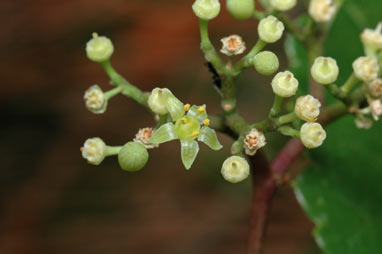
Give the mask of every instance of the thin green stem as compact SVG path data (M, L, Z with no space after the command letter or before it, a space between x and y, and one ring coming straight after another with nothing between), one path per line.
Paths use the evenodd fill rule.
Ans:
M275 94L274 98L274 102L269 114L270 117L275 117L279 115L280 113L283 100L283 98Z
M210 40L209 36L208 27L208 21L206 20L199 19L200 30L201 42L201 48L205 55L205 59L212 64L219 74L222 73L223 69L223 63L219 56L218 55L213 45Z
M108 100L110 99L121 92L122 92L123 88L124 87L119 86L117 87L112 89L104 93L105 98Z
M122 146L106 146L106 156L109 156L118 155L120 151L122 148Z
M346 94L348 94L355 86L356 85L359 83L359 79L355 76L354 72L353 72L345 83L346 84L342 85L340 89Z
M264 48L267 44L266 42L259 39L255 45L247 55L245 56L235 64L233 68L235 75L238 75L240 72L249 67L252 66L254 56Z
M296 130L289 126L282 126L277 129L280 133L286 136L294 137L295 138L299 138L300 136L300 132L297 130Z
M101 64L105 71L108 75L111 80L113 85L119 86L123 88L122 93L123 94L131 98L140 104L148 108L147 99L148 101L148 95L130 83L126 80L118 73L116 71L111 64L110 61L105 61L107 62L102 62Z
M292 122L299 119L297 115L296 116L295 112L291 112L291 113L281 116L276 120L276 124L279 126Z
M277 15L280 21L284 24L286 28L294 37L300 41L304 41L305 39L304 33L302 32L300 28L295 25L292 20L289 19L289 18L282 15Z

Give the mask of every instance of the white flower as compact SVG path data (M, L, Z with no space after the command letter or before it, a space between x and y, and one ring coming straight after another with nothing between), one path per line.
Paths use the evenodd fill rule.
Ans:
M368 89L371 96L375 98L379 98L382 97L382 79L378 78L368 84Z
M83 147L81 147L82 157L87 160L90 164L97 165L98 165L103 161L106 156L106 145L103 140L97 137L95 138L91 138L86 140Z
M219 14L220 10L220 4L219 0L196 0L192 6L192 8L196 16L204 20L210 20L214 18Z
M245 50L246 48L245 43L240 36L236 35L230 35L230 36L222 38L221 41L223 45L222 46L221 52L229 56L242 54Z
M275 17L271 15L267 17L262 19L261 20L258 26L258 32L260 39L268 43L273 43L280 39L282 37L284 29L285 29L284 24Z
M373 123L373 121L371 119L367 118L362 115L358 115L355 119L355 124L357 128L362 129L370 129L372 127Z
M378 100L373 100L369 102L371 113L375 121L378 121L380 117L382 114L382 105L381 100L377 99Z
M110 39L104 36L98 36L97 32L92 34L93 38L89 41L87 42L86 47L86 52L89 59L96 62L103 62L109 60L114 51L114 47Z
M336 8L332 0L311 0L310 2L309 9L309 13L312 18L317 22L326 22L330 20L336 12Z
M323 142L326 138L326 133L325 131L319 123L312 123L308 122L303 124L300 130L300 136L301 140L305 147L310 148L308 149L316 148L322 145Z
M226 181L233 183L236 183L242 181L248 177L250 173L250 170L248 162L242 157L238 156L231 156L225 160L222 166L221 173Z
M99 86L98 85L94 85L85 91L84 98L86 106L89 110L96 114L101 114L105 112L107 107L107 100L103 92Z
M339 73L339 69L336 60L330 57L323 57L321 56L316 58L311 68L311 74L314 80L319 83L325 85L330 84L336 81L338 77Z
M150 139L154 133L154 130L151 128L146 127L148 128L139 129L139 130L135 137L133 141L136 142L143 144L145 147L145 148L149 149L154 148L159 146L157 144L153 144L149 142Z
M307 96L303 96L299 97L296 101L295 110L296 115L301 119L309 122L313 122L316 121L320 113L320 110L321 104L319 100L310 95L305 95Z
M353 69L356 76L359 79L366 82L369 82L377 78L379 69L379 66L377 61L371 57L365 56L364 56L357 58L353 63Z
M255 154L257 151L259 149L265 146L266 144L266 140L264 134L256 129L251 129L249 133L246 136L244 140L244 145L243 145L246 154L251 156Z
M371 48L371 50L377 50L382 49L382 22L379 22L376 28L374 29L370 29L368 28L364 30L361 34L361 40L365 47L366 49Z
M281 97L289 97L294 96L298 88L298 81L291 72L287 71L283 72L281 72L276 75L273 79L271 84L272 86L273 92L277 95Z
M286 11L291 9L296 5L297 1L298 0L270 0L270 2L271 6L277 10L282 11Z

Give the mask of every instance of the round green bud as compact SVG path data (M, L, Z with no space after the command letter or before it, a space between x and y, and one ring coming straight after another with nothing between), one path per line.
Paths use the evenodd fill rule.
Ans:
M120 166L123 170L130 171L137 171L143 168L147 162L149 156L147 151L143 144L135 142L128 142L123 146L118 155L118 161Z
M249 175L250 174L250 170L248 162L243 157L239 156L231 156L225 160L222 166L221 173L226 181L233 183L237 183L242 181L246 179Z
M219 14L220 10L220 4L219 0L196 0L192 6L192 8L196 16L203 20L210 20L214 18Z
M226 3L226 7L229 13L235 18L241 20L247 19L252 17L255 9L255 1L253 0L227 0Z
M284 29L285 29L284 24L275 17L271 15L267 17L262 19L261 20L258 26L258 32L260 39L268 43L273 43L277 41L282 37Z
M279 62L278 58L273 52L267 51L263 51L259 53L254 57L254 66L257 72L263 75L268 76L273 74L278 70L279 66Z
M318 83L326 85L329 84L333 83L337 80L339 73L339 68L337 64L336 60L330 57L323 57L321 56L316 58L311 68L311 74L313 79Z
M273 8L280 11L287 11L291 9L296 5L297 1L298 0L270 0L270 3Z
M150 108L153 112L161 115L166 114L168 113L168 109L167 109L165 101L166 97L166 93L172 93L166 88L157 88L153 89L148 99L148 104Z
M92 34L93 38L89 41L87 42L86 47L86 52L89 59L95 62L103 62L109 60L114 51L114 47L110 39L104 36L98 36L97 32Z
M299 83L298 81L291 72L287 71L283 72L279 72L273 79L271 83L272 87L274 93L279 96L284 98L294 96L298 88Z
M190 141L195 139L199 136L200 132L200 124L197 118L193 116L190 116L186 115L176 121L174 130L178 137L182 140L188 140Z

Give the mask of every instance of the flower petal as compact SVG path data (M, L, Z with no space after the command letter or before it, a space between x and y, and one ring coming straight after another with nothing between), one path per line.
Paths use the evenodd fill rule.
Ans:
M149 142L153 144L159 144L173 140L178 139L178 137L175 132L174 129L174 124L172 123L166 123L158 128L154 133L152 137L150 138Z
M187 115L196 117L201 125L202 123L203 125L203 121L208 118L206 111L207 110L202 111L201 113L199 110L199 108L203 107L205 109L206 107L206 105L196 106L198 105L193 105L189 110L187 113Z
M173 120L173 121L177 121L179 119L184 116L185 113L184 108L184 104L170 92L171 93L166 93L165 98L165 104Z
M181 157L183 164L187 170L190 169L199 151L199 147L197 141L189 141L181 140Z
M212 149L215 150L219 150L223 147L222 146L219 141L214 130L208 127L203 127L198 138L198 141L200 141L204 143Z

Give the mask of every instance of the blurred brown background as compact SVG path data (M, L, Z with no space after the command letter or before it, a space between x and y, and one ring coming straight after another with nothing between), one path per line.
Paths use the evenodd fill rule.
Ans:
M179 142L171 142L151 151L148 165L141 172L129 173L120 170L116 158L107 158L103 164L97 167L89 165L81 158L79 148L87 137L101 136L109 145L122 145L133 138L139 127L153 126L154 121L146 111L127 98L119 95L111 101L105 115L94 115L85 109L82 98L84 90L96 82L105 90L109 88L108 79L99 66L86 58L84 47L94 31L111 38L116 46L112 60L117 70L138 87L148 91L157 86L168 87L183 101L198 104L206 103L210 113L219 113L219 98L212 85L211 74L207 71L199 46L198 23L190 8L193 1L157 0L88 0L54 1L2 0L0 4L0 44L2 51L0 62L0 113L1 117L0 148L1 159L0 182L0 254L79 253L245 253L246 247L251 190L250 181L234 185L224 182L219 172L221 163L229 155L230 138L219 136L225 146L222 152L214 152L203 146L193 168L188 172L181 166ZM284 186L275 197L265 248L265 254L280 253L286 254L319 253L310 235L313 227L296 202L290 188ZM253 70L245 72L239 80L240 112L252 121L262 118L271 104L269 79L260 79ZM256 41L256 25L254 21L239 22L231 19L223 7L222 14L210 24L214 44L220 47L219 38L234 33L241 34L250 46ZM281 44L270 47L276 50Z

